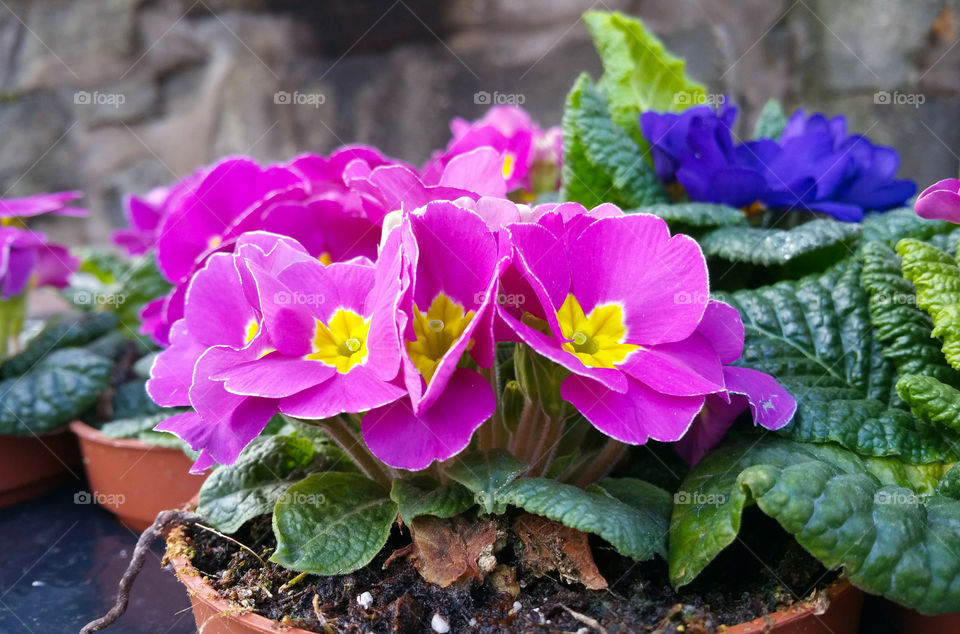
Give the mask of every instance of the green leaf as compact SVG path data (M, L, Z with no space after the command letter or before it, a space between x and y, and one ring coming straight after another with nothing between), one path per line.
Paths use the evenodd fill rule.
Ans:
M578 202L588 208L592 208L604 202L606 194L615 188L610 175L597 167L588 159L579 124L578 112L581 106L583 88L591 80L585 72L578 77L566 99L562 125L563 158L561 172L561 190L559 196L561 200Z
M261 515L270 513L284 492L294 483L305 475L303 471L314 461L315 453L313 443L305 438L290 436L269 436L257 438L246 447L234 464L215 469L205 481L199 492L197 512L212 526L225 533L233 533L249 520Z
M474 505L474 497L472 492L461 484L455 482L441 485L427 475L412 475L393 480L390 497L398 505L400 516L407 525L416 517L422 515L431 515L442 518L447 518L460 514Z
M644 158L644 150L611 120L605 99L588 78L578 84L581 88L579 106L573 112L586 157L592 166L608 175L613 187L612 191L594 191L597 197L625 208L651 204L668 202L669 198L663 185L658 179L652 167Z
M55 351L44 357L27 372L21 375L0 381L0 434L13 435L25 435L38 434L53 430L78 417L96 402L100 394L108 385L113 365L110 361L80 348L66 348Z
M778 432L794 439L817 443L836 442L863 455L899 457L908 462L918 464L955 459L957 452L943 435L942 429L925 423L903 409L894 389L896 373L891 361L883 357L870 320L867 295L860 285L861 266L854 258L838 264L826 273L755 290L740 291L722 297L740 311L746 334L744 353L738 364L773 374L797 400L798 408L793 422Z
M673 503L671 495L663 489L645 481L634 478L606 478L588 488L589 491L602 492L632 507L639 509L651 509L656 516L669 517L672 511Z
M114 419L134 418L148 416L156 414L162 410L147 393L145 387L146 379L134 379L118 386L113 399L113 415Z
M766 103L760 113L755 124L753 136L754 139L769 139L778 140L782 134L786 125L788 119L784 111L781 103L775 99L770 99Z
M399 510L384 488L375 482L357 474L329 472L314 474L287 489L276 504L273 519L273 527L278 546L271 560L293 570L323 575L344 574L367 565L385 545Z
M902 276L900 258L890 246L880 242L872 242L864 245L862 249L863 260L862 285L870 296L871 320L876 329L876 337L883 346L883 355L892 361L900 375L913 374L925 374L956 385L960 379L960 374L947 364L940 350L940 342L931 336L933 321L929 315L916 307L916 290L913 284Z
M445 472L450 478L463 485L474 494L476 503L487 513L503 513L505 509L502 503L498 501L497 493L527 470L528 466L505 450L494 450L489 452L472 452L461 454L452 464L445 466Z
M737 537L743 508L754 503L765 513L778 521L798 542L828 568L843 567L845 576L855 585L871 593L879 594L925 613L960 610L960 502L937 495L925 498L909 489L882 483L855 454L832 445L815 445L792 442L768 436L763 438L743 437L729 441L711 453L693 468L677 496L670 528L670 576L676 587L689 583L724 548Z
M136 438L145 432L150 431L158 424L176 413L179 409L169 408L171 409L162 409L152 414L138 416L126 418L121 418L105 423L99 427L101 433L112 438Z
M535 514L547 517L575 529L598 535L610 543L619 553L639 561L650 559L656 554L666 557L666 539L669 523L669 507L664 506L662 496L651 494L648 489L626 497L630 502L641 496L647 496L656 501L648 506L636 507L601 489L591 492L547 478L519 478L506 486L497 494L500 500ZM620 493L624 493L619 485L614 487Z
M172 286L163 277L152 255L127 258L115 254L91 250L81 254L83 259L79 272L71 278L71 287L64 292L65 297L81 310L105 310L117 316L131 334L137 332L139 325L139 313L144 304L168 292Z
M721 204L690 202L686 203L648 205L625 211L628 213L647 213L655 215L666 220L674 231L678 228L709 228L727 226L738 226L747 224L746 216L740 209Z
M902 268L904 276L913 283L917 290L917 305L931 315L934 321L933 336L939 337L943 340L942 351L951 366L960 369L960 268L947 253L929 244L913 239L903 239L897 245L897 251L902 257Z
M118 324L117 318L113 315L105 313L98 313L82 316L60 316L50 319L41 331L28 342L23 351L0 364L0 379L6 379L24 374L41 361L43 357L58 349L84 346L113 330Z
M943 476L936 486L936 493L943 496L955 499L960 499L960 465L953 465Z
M672 112L706 102L706 89L704 85L689 78L685 71L685 62L667 51L662 42L637 19L616 12L588 11L583 17L603 63L604 73L599 84L609 100L613 120L646 150L639 126L639 115L645 111Z
M863 242L881 242L893 248L901 238L914 238L925 240L937 235L948 233L956 229L956 225L943 221L924 219L917 215L910 206L884 212L867 214L861 223Z
M904 375L897 381L896 388L900 396L909 407L912 413L921 420L931 423L945 426L954 432L960 432L960 390L944 383L931 376L919 375Z
M755 227L724 227L708 233L701 241L701 246L707 258L717 258L731 262L753 264L763 266L784 265L801 257L815 261L822 265L849 255L860 234L860 227L856 224L824 219L816 219L791 229L770 229Z

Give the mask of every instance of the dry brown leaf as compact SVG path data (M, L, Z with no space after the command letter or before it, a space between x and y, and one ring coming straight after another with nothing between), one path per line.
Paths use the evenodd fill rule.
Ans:
M523 562L537 577L556 570L565 581L572 582L579 582L589 589L598 590L608 588L608 583L600 573L593 558L586 533L563 525L547 518L530 514L523 514L514 521L513 530L520 538L524 545L522 556Z
M443 587L448 587L458 580L468 577L481 580L483 576L477 561L483 552L495 543L497 536L497 528L494 522L487 521L469 520L460 516L446 519L426 515L416 517L410 525L412 538L417 549L415 566L425 580Z

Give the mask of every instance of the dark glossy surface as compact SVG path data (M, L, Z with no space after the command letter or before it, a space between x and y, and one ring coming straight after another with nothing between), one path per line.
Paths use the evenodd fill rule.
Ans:
M0 634L33 634L76 633L85 623L106 613L114 603L117 583L127 566L138 535L120 524L110 514L93 504L74 503L74 495L82 490L83 483L74 482L35 499L0 510L0 536L3 546L0 556ZM170 569L160 569L163 545L158 541L134 585L127 613L107 633L185 634L196 631L186 593Z

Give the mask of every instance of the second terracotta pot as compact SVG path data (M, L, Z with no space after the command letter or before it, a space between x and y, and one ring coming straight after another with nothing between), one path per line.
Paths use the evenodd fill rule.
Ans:
M161 510L180 507L197 494L206 476L189 474L192 460L178 449L154 446L136 439L117 439L106 436L96 429L82 422L76 421L70 424L70 429L79 437L84 466L91 490L81 502L97 503L116 515L123 524L138 532L148 527Z
M0 508L23 501L53 488L75 476L79 477L80 456L76 439L71 432L64 427L62 430L40 435L20 436L0 436Z

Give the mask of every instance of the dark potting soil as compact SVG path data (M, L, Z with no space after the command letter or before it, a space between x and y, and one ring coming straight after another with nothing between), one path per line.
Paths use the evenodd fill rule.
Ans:
M187 543L195 553L192 563L223 596L266 617L313 632L430 632L434 614L439 614L454 632L502 633L507 632L651 632L701 634L722 631L719 626L745 622L817 595L837 578L802 549L769 518L750 511L744 517L741 539L718 556L694 583L675 591L669 583L666 563L659 559L638 564L618 555L600 541L591 544L598 567L611 586L607 590L593 591L563 582L555 573L537 579L519 560L514 551L520 540L509 536L507 546L497 554L498 561L516 570L516 596L498 589L505 586L487 577L481 582L467 579L444 589L424 581L412 564L399 556L384 570L383 565L391 553L409 544L407 531L396 530L385 548L368 567L337 577L306 576L287 588L280 588L298 575L268 561L265 566L248 551L209 531L192 526L186 533ZM275 545L269 517L252 520L233 536L266 559ZM357 600L366 591L373 601L366 609Z

